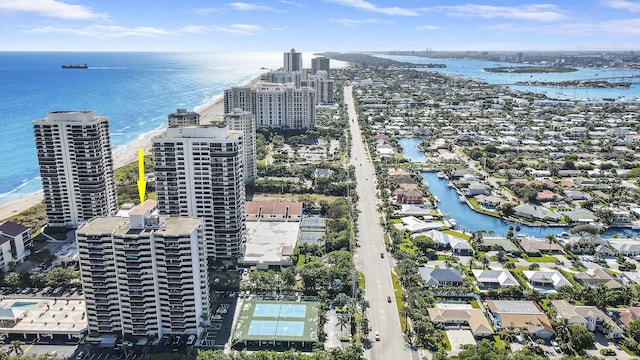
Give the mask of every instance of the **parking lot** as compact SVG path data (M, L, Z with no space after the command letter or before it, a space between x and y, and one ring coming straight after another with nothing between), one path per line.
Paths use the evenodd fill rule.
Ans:
M232 331L233 321L237 306L241 299L239 300L236 292L219 292L218 297L218 305L215 312L210 319L210 325L206 329L206 337L196 344L205 347L210 347L218 349L223 349L230 336Z
M58 298L62 297L74 299L75 298L82 299L83 297L83 289L79 287L64 288L60 287L52 288L53 287L35 288L12 288L6 287L0 289L3 295L7 298L29 296L27 297Z

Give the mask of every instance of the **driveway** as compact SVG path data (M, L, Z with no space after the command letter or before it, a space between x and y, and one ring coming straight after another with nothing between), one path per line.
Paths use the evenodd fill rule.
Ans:
M476 344L475 338L470 330L445 330L450 343L452 349L450 353L452 354L457 354L464 349L462 349L462 345L469 344Z

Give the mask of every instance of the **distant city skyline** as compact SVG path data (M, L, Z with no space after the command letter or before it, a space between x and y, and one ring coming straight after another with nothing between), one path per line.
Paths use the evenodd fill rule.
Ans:
M196 0L157 3L147 0L130 1L60 0L0 0L0 51L283 51L293 47L302 52L335 51L433 50L438 51L469 50L497 51L602 50L640 50L640 1L621 0L543 1L514 2L505 0L432 2L413 0L290 0L215 2Z

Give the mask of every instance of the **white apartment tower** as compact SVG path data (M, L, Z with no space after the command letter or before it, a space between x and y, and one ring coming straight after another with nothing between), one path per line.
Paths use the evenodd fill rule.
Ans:
M86 312L90 333L161 337L165 334L200 334L202 330L202 317L210 312L207 264L202 234L202 220L194 218L163 217L151 214L156 202L152 200L146 200L144 208L138 205L129 212L129 217L96 217L82 224L77 231L78 253L86 304Z
M168 115L168 127L175 126L196 126L200 124L200 115L195 112L190 112L183 108L179 108L175 112Z
M245 213L245 193L243 143L244 139L242 132L231 131L225 124L194 127L170 127L165 134L152 138L158 208L161 214L174 216L203 218L204 224L204 236L207 256L225 260L233 260L243 252L246 238Z
M114 176L114 169L110 137L108 116L94 116L93 111L57 111L48 113L46 118L33 121L34 134L49 226L75 228L82 222L97 216L107 216L117 209L117 199Z
M245 184L250 184L254 182L257 176L256 153L256 125L255 118L251 112L238 109L234 109L234 111L225 115L224 122L228 125L230 130L235 131L243 131L244 174Z
M316 107L316 91L312 88L308 87L296 88L294 84L263 83L254 88L246 87L235 87L225 90L225 114L237 108L252 112L256 119L256 128L275 128L304 129L315 128Z
M316 104L321 105L332 104L334 103L333 96L334 84L333 80L329 78L329 73L325 70L318 70L316 74L309 76L308 80L301 81L301 86L311 87L315 90L316 94Z
M283 53L284 63L283 70L287 72L301 72L303 68L302 61L302 53L294 51L296 49L291 49L291 51Z

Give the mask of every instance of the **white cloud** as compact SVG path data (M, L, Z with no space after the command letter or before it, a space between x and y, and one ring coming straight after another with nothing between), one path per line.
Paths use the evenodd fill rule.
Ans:
M373 12L379 13L392 16L418 16L419 14L416 10L402 8L396 7L379 7L366 1L362 0L324 0L330 2L331 2L358 9Z
M624 10L634 12L640 12L640 2L636 2L623 0L603 0L603 4L612 8Z
M35 13L42 16L65 19L78 20L88 20L102 18L106 18L107 14L97 13L87 6L70 4L55 0L0 0L0 10L4 10L10 12L20 12Z
M439 29L439 27L431 25L422 25L424 26L419 26L414 29L421 31L431 30L435 30Z
M301 3L285 0L279 0L278 3L280 3L294 6L299 7L303 7L305 6Z
M228 5L236 10L245 11L268 11L273 10L273 9L267 6L260 5L241 2L232 2L234 3L230 3L226 4Z
M487 19L502 18L524 20L530 20L547 22L560 20L566 17L564 13L555 5L551 4L538 4L514 6L498 6L474 4L466 4L457 6L440 6L432 8L427 8L422 10L443 12L452 17L469 18L483 18Z
M200 14L205 15L212 13L217 13L221 12L221 10L216 8L201 8L196 10L196 13Z
M384 23L388 24L393 22L387 21L381 21L375 18L363 19L352 19L343 18L339 19L329 19L329 22L336 23L340 24L347 27L356 27L361 25L370 24L375 24Z
M50 26L37 28L27 31L28 33L43 34L71 34L81 36L97 38L132 37L173 37L191 34L204 34L212 32L221 32L234 35L249 36L263 30L259 25L241 24L233 24L228 26L221 26L191 25L185 26L177 30L170 30L162 28L148 27L133 27L94 25L83 27L60 27Z
M30 30L31 33L47 33L72 34L98 38L119 37L153 37L171 35L171 32L161 28L147 27L129 27L115 26L94 25L82 28L68 28L49 26Z

